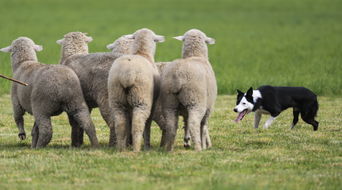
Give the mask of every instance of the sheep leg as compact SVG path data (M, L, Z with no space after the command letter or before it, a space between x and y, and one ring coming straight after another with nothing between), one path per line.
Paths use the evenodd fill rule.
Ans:
M187 112L189 112L188 125L190 132L191 138L193 142L195 150L197 151L201 151L202 150L201 139L201 121L204 115L204 113L200 111L197 111L200 109L191 109Z
M80 147L83 143L83 135L84 131L78 124L71 114L68 114L68 116L69 122L72 128L71 138L72 142L71 145L74 147Z
M71 114L68 114L69 123L71 126L72 127L71 138L72 141L71 146L75 147L79 147L84 144L84 131L78 124L74 119ZM92 108L88 108L89 112L89 114L91 114Z
M165 147L166 145L166 129L162 129L162 135L160 145L160 147Z
M37 124L38 130L38 140L35 147L32 148L40 148L44 147L51 141L52 135L52 129L51 120L49 116L43 116L37 117L35 116Z
M188 120L187 116L186 119L184 116L184 147L186 148L190 148L191 146L191 138L189 128L187 125L187 120Z
M149 150L151 147L150 140L151 130L151 126L152 120L150 117L146 122L144 133L144 150Z
M155 121L161 130L162 132L162 136L161 140L160 147L163 147L165 144L165 138L162 137L165 137L165 121L163 115L162 117L162 113L157 113L158 114L159 114L161 115L157 118L153 118L153 121ZM156 113L155 111L154 114L157 114Z
M109 145L110 147L114 147L116 143L115 127L115 123L114 122L113 117L111 117L111 113L110 108L108 102L109 101L106 101L99 105L99 109L102 117L105 121L107 125L108 126L110 131L109 140Z
M120 108L116 108L114 112L115 124L116 142L117 149L120 151L123 151L127 146L127 138L129 133L127 132L127 128L129 128L129 120L128 116L125 112L125 110Z
M162 97L162 105L163 117L165 122L165 126L163 130L161 146L165 148L166 148L167 151L171 151L173 150L173 146L176 136L178 125L178 118L179 114L178 110L179 102L177 98L174 94L164 94L160 97Z
M147 110L150 110L146 107L137 107L133 109L132 122L132 133L133 147L133 151L135 152L139 152L141 149L141 143L145 125L150 114Z
M201 137L202 147L203 149L207 149L207 148L211 147L211 142L209 134L208 125L208 120L210 113L208 110L204 117L201 123Z
M24 111L19 104L19 103L16 98L12 98L12 102L14 115L14 119L19 131L18 136L21 139L19 140L24 140L26 139L26 135L24 127L24 120L23 116L25 112Z
M206 136L204 130L204 125L201 125L200 128L200 132L201 144L202 150L205 150L206 148Z
M39 133L38 126L37 122L35 121L31 132L32 140L31 148L36 148L36 147L38 140Z
M206 144L207 148L211 148L212 146L212 144L209 133L208 125L205 125L204 128L205 133L206 137Z
M144 133L144 150L149 150L151 147L150 139L151 133L151 125L156 108L156 104L155 102L152 104L152 108L151 113L149 117L146 122ZM160 116L157 123L158 125L161 124L163 122L161 117ZM156 96L155 99L157 99ZM163 127L163 126L164 125L160 126Z
M164 133L162 139L162 141L164 137L163 147L164 146L168 152L173 150L173 147L176 136L178 125L178 113L176 109L168 109L170 110L165 110L164 113L166 123L166 127L164 131Z
M98 147L99 145L98 140L96 136L96 131L93 123L91 120L90 115L88 109L80 109L79 111L73 114L74 113L67 113L71 115L71 116L81 128L85 131L88 136L92 146L94 147Z

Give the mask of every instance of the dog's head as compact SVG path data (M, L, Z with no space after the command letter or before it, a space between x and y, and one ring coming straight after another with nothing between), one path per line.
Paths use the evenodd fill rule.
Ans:
M238 122L243 119L244 116L249 113L253 111L254 107L253 94L253 90L252 86L246 93L244 93L239 90L236 91L238 92L236 105L234 111L238 113L238 115L236 119L235 118L235 122Z

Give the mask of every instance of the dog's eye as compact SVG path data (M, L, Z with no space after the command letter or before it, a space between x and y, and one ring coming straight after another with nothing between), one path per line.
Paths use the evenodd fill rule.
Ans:
M244 103L243 101L242 105L246 105L245 101Z

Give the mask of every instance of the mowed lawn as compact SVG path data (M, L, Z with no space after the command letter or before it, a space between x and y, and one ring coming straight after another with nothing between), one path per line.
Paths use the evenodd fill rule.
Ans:
M292 111L288 110L281 115L268 130L253 128L253 115L248 115L239 125L233 122L236 116L232 110L235 100L234 96L219 96L216 104L216 108L210 120L210 130L213 146L210 150L199 152L183 149L182 144L183 130L179 129L174 151L170 153L164 152L158 148L161 134L159 128L154 124L152 131L152 150L139 153L128 152L118 152L113 148L107 147L108 135L108 130L96 109L92 115L101 145L98 149L90 149L88 138L83 148L70 148L70 134L71 130L65 114L53 118L53 138L47 148L36 150L30 149L31 139L30 132L33 121L31 116L25 116L25 123L28 139L20 141L17 136L17 130L12 117L12 112L9 95L0 96L0 189L73 189L77 188L88 189L212 189L342 189L342 112L341 108L342 98L319 97L320 107L317 119L320 123L319 131L314 132L310 126L300 121L294 130L289 129L292 118Z

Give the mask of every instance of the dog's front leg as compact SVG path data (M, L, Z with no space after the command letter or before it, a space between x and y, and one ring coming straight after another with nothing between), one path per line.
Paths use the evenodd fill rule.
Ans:
M272 123L276 118L276 117L271 116L266 122L264 126L264 129L267 129Z
M254 127L257 128L258 128L262 115L259 111L256 111L255 114Z

